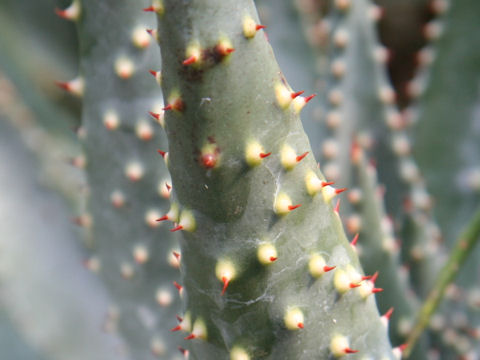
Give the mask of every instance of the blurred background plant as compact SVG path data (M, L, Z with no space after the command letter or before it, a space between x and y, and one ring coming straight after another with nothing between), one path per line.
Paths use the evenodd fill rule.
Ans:
M160 128L147 114L162 96L153 79L117 90L105 75L107 93L96 108L93 99L83 102L55 85L55 81L74 78L80 70L88 77L97 65L101 74L107 74L100 60L127 50L147 77L149 66L160 69L157 45L152 40L147 54L126 49L132 25L139 20L145 28L155 29L155 20L140 10L151 3L106 2L98 8L98 19L88 19L77 26L55 15L54 8L64 9L71 5L68 1L1 0L0 4L0 194L0 345L4 359L53 359L182 358L187 353L181 341L159 340L158 333L175 325L170 314L167 319L161 305L178 298L165 284L176 279L162 270L160 283L154 273L164 265L142 268L140 244L165 263L175 243L156 250L151 241L164 230L143 230L144 216L131 216L145 203L131 201L131 213L119 213L86 199L92 191L96 200L105 189L114 190L121 175L102 172L101 166L88 164L90 155L105 145L103 161L111 161L109 169L119 163L113 152L136 155L167 148ZM345 227L350 235L360 234L357 249L367 273L380 270L379 286L386 290L376 298L381 314L395 307L389 330L394 347L405 342L414 325L415 316L461 232L478 208L480 195L480 2L473 0L381 0L377 2L338 0L257 0L257 7L280 65L291 86L320 96L303 112L303 123L317 158L328 179L351 190L340 208ZM479 249L474 250L455 282L447 288L446 298L435 313L411 359L480 359L480 318ZM86 126L96 134L103 134L100 125L107 101L124 101L129 90L134 110L129 113L124 138L117 143L100 136L97 144L78 140ZM152 202L163 215L170 206L158 196L158 180L169 181L162 162L141 155L154 174L144 193L126 193L129 199L159 198ZM145 149L135 133L136 120L144 115L149 127L156 127L154 140ZM107 41L117 33L120 40L96 55L85 51L95 41ZM85 222L86 209L107 226L93 235ZM120 289L114 271L124 278L131 272L140 273L134 287ZM120 223L142 231L142 238L130 241L131 234L116 231ZM100 272L97 265L111 253L112 259ZM115 320L119 316L130 324L140 317L137 328ZM138 95L138 86L147 86L150 95ZM149 300L140 305L135 294ZM93 14L95 4L84 2ZM106 182L95 182L96 176L104 176ZM355 157L357 146L365 156ZM97 270L99 277L87 270Z

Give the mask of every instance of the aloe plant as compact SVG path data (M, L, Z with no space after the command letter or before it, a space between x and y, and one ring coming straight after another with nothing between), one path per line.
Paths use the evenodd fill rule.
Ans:
M46 287L32 308L29 327L21 291L31 294L48 276L42 269L57 263L42 251L36 271L15 272L21 262L0 258L3 313L6 319L0 337L31 350L21 353L13 348L9 353L30 358L155 359L305 359L320 358L397 359L403 355L418 360L438 353L440 358L478 358L478 313L477 254L462 268L478 237L479 228L473 214L478 205L478 133L476 115L479 69L475 34L477 2L431 1L431 22L424 25L425 47L418 54L417 76L397 96L387 66L391 53L377 39L386 37L395 3L383 1L385 12L367 0L310 0L258 1L259 16L251 0L233 1L206 0L137 2L74 0L71 4L57 3L56 13L72 23L55 21L41 13L50 5L8 1L0 6L1 48L0 69L10 80L0 77L1 101L2 135L19 133L20 142L3 141L5 155L24 145L37 153L43 182L67 198L74 223L82 226L75 235L85 238L81 244L61 235L66 219L26 237L62 239L72 259L64 273L83 279L88 302L69 301L67 297L51 297L55 292L72 292L62 279L56 287ZM38 74L20 44L39 35L49 40L39 50L47 71ZM41 316L49 314L47 302L53 302L64 325L61 338ZM403 9L415 9L415 19L425 17L426 2L410 0ZM34 185L17 182L36 199L49 199ZM404 76L411 73L411 63L399 68L398 62L390 67ZM112 334L97 337L86 347L83 341L102 329ZM65 44L64 34L78 34L78 56L72 40ZM53 90L54 81L74 96L70 99ZM25 234L11 226L1 228L3 234ZM19 255L18 248L7 242L7 253ZM12 196L2 195L2 204L12 204ZM31 201L31 208L41 212L40 201ZM17 173L5 160L5 174ZM451 285L458 271L459 282ZM71 329L72 319L80 326Z

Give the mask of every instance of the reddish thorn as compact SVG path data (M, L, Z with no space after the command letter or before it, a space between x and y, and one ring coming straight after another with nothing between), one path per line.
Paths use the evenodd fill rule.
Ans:
M174 286L179 290L177 291L181 291L183 287L183 286L179 284L175 281L173 281Z
M337 195L347 190L347 188L343 188L339 189L335 189L335 192Z
M340 203L340 199L338 199L335 207L334 210L337 214L339 213Z
M178 347L178 349L183 355L187 355L188 354L188 350L185 349L181 347Z
M277 260L279 258L272 256L268 259L272 262L273 262Z
M332 181L328 182L322 181L321 186L322 184L322 188L323 187L329 186L334 184L335 182Z
M211 168L215 167L217 160L214 154L204 154L201 159L202 163L203 166L208 169Z
M190 340L195 338L196 337L193 333L184 338L184 340Z
M350 283L349 287L351 288L355 288L361 286L361 284Z
M154 30L152 29L146 29L146 31L149 35L153 36L153 34Z
M382 316L388 320L390 320L391 317L394 311L394 307L392 307Z
M350 243L352 246L356 246L357 242L358 242L359 234L358 232L354 237Z
M198 59L197 56L193 55L189 57L182 62L183 65L186 66L190 65L196 62L197 62Z
M271 152L267 153L260 153L259 155L261 159L262 157L262 159L267 157L271 155Z
M175 332L181 330L181 325L177 325L177 326L169 330L172 332Z
M149 111L149 114L157 120L161 119L160 118L160 114Z
M175 232L183 229L183 226L181 225L179 225L175 227L171 229L170 228L170 232Z
M402 353L406 348L407 346L407 343L405 343L398 346L398 347Z
M309 152L308 151L296 157L296 161L299 162L306 157Z
M344 349L344 352L347 354L351 354L359 352L357 351L359 350L354 350L348 347Z
M296 92L292 92L291 94L291 98L293 99L303 94L304 92L304 90Z
M174 255L176 259L180 259L180 254L177 252L173 251L173 255Z
M171 104L169 104L163 108L161 109L165 111L171 110L173 109L173 105Z
M362 276L361 279L364 280L368 280L372 278L372 276L370 275L368 276Z
M161 217L155 220L158 222L168 220L168 215L165 215Z
M171 187L166 181L165 185L168 191L172 190L171 189Z
M370 281L374 283L375 283L376 279L377 280L379 273L377 272L379 271L375 272L373 276L371 277Z
M267 27L264 25L257 24L255 28L256 31L258 31L262 29L264 29Z
M383 292L384 289L382 288L374 288L370 291L372 291L372 293L376 293Z
M315 94L311 94L311 95L305 98L305 103L307 103L317 95Z
M221 295L225 295L224 294L227 288L229 283L229 279L225 278L227 277L222 277L222 281L224 285L222 290Z
M298 205L290 205L288 206L288 210L292 211L293 210L298 208L302 205L300 204L296 204Z
M71 91L70 83L66 82L55 81L55 84L62 89L66 91Z
M176 315L176 318L178 322L182 322L183 321L183 317L182 319L180 316Z
M56 8L54 9L55 13L55 14L64 19L68 19L68 16L66 10L58 9L60 8Z
M166 152L161 150L157 149L157 152L164 158L165 158Z
M226 55L234 52L235 50L235 48L228 48L222 51L222 55Z
M157 72L153 70L149 70L149 73L153 75L155 78L157 74Z
M324 272L328 272L336 268L336 266L324 266L323 268Z
M303 329L304 328L304 324L301 322L300 321L297 325L298 328Z
M143 8L143 11L148 12L154 12L155 10L153 6L151 6L147 8Z

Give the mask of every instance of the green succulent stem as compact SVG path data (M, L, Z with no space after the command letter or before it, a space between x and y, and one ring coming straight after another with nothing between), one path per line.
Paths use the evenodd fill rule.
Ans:
M416 324L407 341L407 346L403 354L404 358L408 358L412 349L426 327L429 323L432 316L441 302L445 293L447 287L455 278L467 258L480 238L480 211L477 211L470 223L463 233L458 239L454 247L451 251L450 256L446 264L441 271L431 291L419 312L417 319Z

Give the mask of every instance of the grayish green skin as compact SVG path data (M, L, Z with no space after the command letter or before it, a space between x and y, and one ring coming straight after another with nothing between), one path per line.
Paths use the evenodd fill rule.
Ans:
M141 10L151 4L147 1L102 1L88 0L82 2L83 14L78 24L81 53L81 72L85 79L82 124L88 132L84 144L88 164L86 168L90 190L88 208L92 216L93 253L101 262L100 276L104 279L119 311L118 330L127 342L126 353L136 360L144 360L157 358L151 353L151 340L157 336L166 345L166 354L160 358L171 359L181 355L176 348L180 343L169 330L176 325L175 315L180 309L174 302L171 306L163 308L156 302L155 294L159 286L170 290L174 299L178 298L177 290L171 283L179 277L178 271L166 262L175 243L166 223L152 229L145 223L145 212L151 208L157 208L162 214L168 211L168 201L160 197L157 191L158 184L168 173L161 157L156 153L156 149L166 149L166 138L160 126L152 121L155 132L153 139L145 142L136 137L134 128L138 119L150 119L149 111L155 102L162 101L160 88L148 71L160 67L158 48L153 40L148 50L138 50L131 42L131 33L137 24L152 29L155 17ZM114 74L114 63L118 55L126 55L132 59L138 69L130 79L121 79ZM139 182L132 182L124 175L125 167L130 161L139 161L145 169L145 176ZM110 109L117 111L121 124L117 130L109 132L103 124L103 114ZM132 254L134 246L139 243L146 246L151 258L143 265L136 264ZM116 209L111 203L110 195L116 188L125 195L125 206ZM133 265L135 273L132 279L127 280L122 277L120 269L123 262Z
M193 321L202 316L208 328L208 341L192 340L190 347L194 359L226 359L233 344L242 344L254 359L297 359L328 358L330 338L337 332L349 337L351 347L360 350L358 354L348 356L353 359L367 356L393 358L386 331L380 321L373 296L363 302L354 291L339 297L332 285L332 272L315 282L308 274L307 264L309 252L321 251L332 265L351 264L360 271L359 263L343 233L340 222L330 205L326 205L319 194L312 199L305 191L303 177L307 169L317 170L315 160L309 156L287 174L279 164L279 148L287 141L300 153L311 150L298 117L291 112L280 109L275 103L274 82L283 80L270 47L260 32L250 41L242 36L242 19L247 13L256 19L256 11L252 1L165 1L166 11L159 23L165 79L163 83L164 95L178 87L185 103L184 113L167 113L167 133L169 138L170 166L175 192L181 207L193 210L198 229L185 235L181 245L187 309L191 311ZM214 47L220 34L228 36L236 49L229 60L221 63L207 62L204 68L196 70L182 66L187 44L194 39L209 48ZM229 286L225 294L221 296L222 285L215 276L216 260L227 257L237 264L239 275ZM244 149L249 138L256 138L272 155L256 168L249 168L244 162ZM216 169L206 170L198 162L198 151L209 139L214 139L221 152L221 163ZM262 268L257 262L255 253L258 243L268 237L276 246L279 256L278 260L268 268ZM301 203L302 207L280 219L272 212L275 195L279 190L287 192L295 203ZM297 331L287 330L283 324L284 309L292 305L300 307L305 315L305 329Z
M82 266L84 254L69 219L68 206L55 194L40 185L38 179L39 171L33 154L27 152L19 136L2 116L0 122L0 185L2 189L0 205L0 217L2 221L0 228L0 284L2 329L0 333L3 358L24 360L28 359L75 360L103 360L117 357L116 349L122 342L101 330L102 315L108 304L108 297L97 279ZM4 333L10 324L17 332ZM22 341L21 349L15 349L15 341Z

